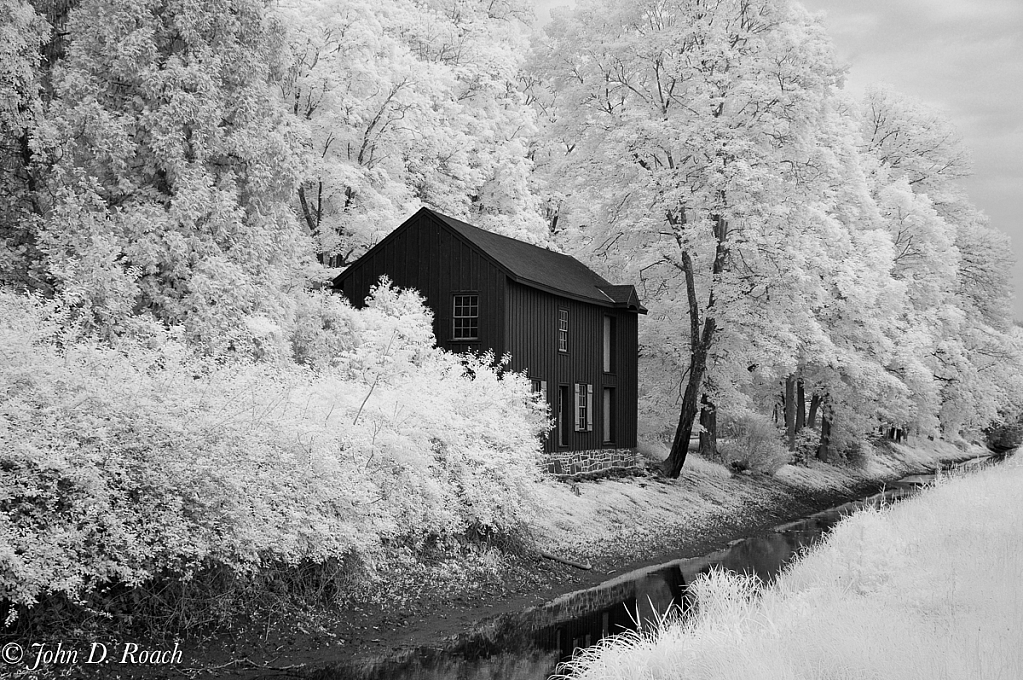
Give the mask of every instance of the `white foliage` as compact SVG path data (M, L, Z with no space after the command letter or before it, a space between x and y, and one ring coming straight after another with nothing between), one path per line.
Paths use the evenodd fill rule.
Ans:
M307 362L321 368L314 372L288 363L285 356L259 363L202 359L157 326L148 337L122 338L117 349L61 331L60 308L0 292L0 383L8 385L0 412L0 533L9 549L0 553L0 587L4 597L29 606L42 594L57 591L74 596L111 580L135 585L165 571L187 576L211 564L245 573L272 562L315 562L355 555L371 563L383 541L416 544L429 538L514 532L529 515L536 501L532 490L540 475L540 433L546 429L546 416L522 375L498 375L489 356L463 360L433 347L429 313L417 295L380 286L363 313L337 304L330 318L343 321L331 330L346 337L341 343L307 342L306 359L325 349L334 356ZM278 326L255 317L249 321L256 337L279 335Z
M545 206L560 245L598 269L635 282L650 313L641 324L641 411L646 422L676 422L681 392L693 369L692 325L705 330L708 318L716 323L701 391L721 410L736 416L750 409L770 412L788 375L802 380L808 397L821 399L839 449L890 423L926 434L977 428L998 418L999 409L1019 409L1020 362L1008 330L1008 248L986 225L954 182L970 170L967 155L945 115L884 88L872 88L861 105L838 89L842 76L820 22L791 1L625 3L588 0L559 13L535 42L524 80L543 125L535 147L538 176L546 180ZM684 255L693 261L696 300L686 294Z
M530 185L526 141L534 129L533 115L516 89L515 78L524 48L523 8L514 3L417 2L404 0L322 2L317 0L289 0L278 7L287 29L292 61L281 91L287 104L306 127L305 170L297 207L320 252L348 263L380 240L423 204L491 230L537 244L547 241Z
M826 542L802 557L770 587L762 588L752 577L713 571L690 586L699 600L697 616L685 621L676 619L651 634L616 636L578 655L567 670L573 678L620 680L628 678L779 678L1008 678L1023 674L1023 652L1013 636L1023 622L1023 592L1018 575L1023 567L1023 522L1018 497L1023 478L1023 466L1010 462L1008 466L945 482L934 489L882 511L868 509L843 520L828 536Z

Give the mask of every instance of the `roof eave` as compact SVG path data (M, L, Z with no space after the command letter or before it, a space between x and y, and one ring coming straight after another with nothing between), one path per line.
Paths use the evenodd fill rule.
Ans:
M623 309L627 311L635 311L639 313L646 314L647 310L641 306L630 305L609 300L603 300L599 298L582 296L543 284L534 281L526 278L517 276L509 271L507 268L503 268L509 279L516 283L549 293L557 296L603 307L617 309ZM600 292L606 297L606 294L601 291Z

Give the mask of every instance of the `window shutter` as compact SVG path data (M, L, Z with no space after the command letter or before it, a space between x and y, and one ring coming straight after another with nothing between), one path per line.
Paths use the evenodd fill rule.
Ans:
M586 386L587 390L586 399L586 431L590 433L593 429L593 406L594 402L593 397L593 385L591 384Z
M540 382L542 398L545 403L547 402L547 381L541 380Z
M584 430L583 423L580 419L580 411L584 394L582 390L582 384L578 383L574 383L574 403L575 407L574 414L574 430L578 432Z

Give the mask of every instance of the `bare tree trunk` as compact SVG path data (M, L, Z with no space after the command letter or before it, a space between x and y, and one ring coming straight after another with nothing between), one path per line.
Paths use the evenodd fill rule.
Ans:
M816 422L818 411L821 401L820 395L814 394L811 399L807 424L811 429L816 427Z
M298 193L301 209L308 230L310 235L314 238L318 235L320 218L319 209L314 211L308 200L304 187L299 184ZM323 264L325 260L325 254L320 252L318 247L316 255L319 262Z
M676 231L676 239L680 249L681 269L685 278L690 324L690 367L678 423L670 452L662 467L664 474L671 478L679 478L687 456L688 446L698 408L703 379L706 373L708 353L713 343L717 326L713 315L715 304L714 291L712 287L704 315L702 333L700 326L700 311L695 288L695 273L693 263L678 230L686 224L684 208L678 215L668 214L667 219ZM715 278L723 272L727 253L728 224L721 216L714 216L714 233L717 241L712 271Z
M700 455L706 459L714 459L717 457L716 414L716 406L708 398L705 393L702 398L702 404L700 412L700 423L702 427L700 435L700 445L699 449Z
M663 466L664 473L671 478L677 478L680 474L686 458L694 421L697 414L698 394L703 375L705 371L706 357L705 351L702 356L693 356L694 364L690 372L690 376L684 395L678 424L669 455ZM697 367L697 363L703 364Z
M806 404L803 378L797 380L797 405L795 429L797 433L805 427L806 421Z
M820 442L818 448L817 457L824 462L828 462L830 457L831 429L831 422L830 415L825 408L825 413L822 413Z
M679 421L668 458L664 461L663 468L664 474L672 478L679 478L687 455L689 441L697 413L701 387L707 364L707 350L716 331L716 320L710 317L704 319L703 334L698 333L699 328L698 321L694 323L692 347L689 374L680 411ZM692 274L691 259L687 253L683 253L687 273L687 288L692 289L692 295L695 303L695 289ZM695 322L695 311L690 313ZM691 309L696 309L695 304Z
M785 386L785 396L784 400L785 412L786 435L789 449L794 451L795 445L796 421L795 409L796 405L795 392L796 379L793 374L786 377Z

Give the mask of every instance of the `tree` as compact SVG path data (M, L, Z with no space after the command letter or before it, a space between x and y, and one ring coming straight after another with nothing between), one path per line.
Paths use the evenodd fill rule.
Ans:
M41 212L37 193L41 182L32 146L36 130L43 116L42 50L50 33L50 27L28 2L21 0L1 0L0 5L0 282L20 286L42 287L44 282L37 266L40 257L31 223Z
M881 209L897 250L892 274L907 286L907 311L899 325L904 335L901 360L906 376L912 375L913 392L917 400L912 423L926 431L941 430L954 437L965 428L979 429L999 418L999 409L1019 402L1019 360L1010 332L1011 260L1007 237L989 228L986 218L971 205L957 181L970 173L969 155L946 115L921 102L883 87L869 89L862 105L863 151L875 165L871 190Z
M516 3L386 0L381 2L293 0L280 7L289 31L291 68L281 91L290 109L307 125L306 167L297 190L297 209L323 261L346 265L385 235L420 205L427 204L484 227L533 242L545 242L542 223L528 183L531 166L526 157L526 138L534 129L533 115L514 85L524 40L520 26L525 10Z
M43 168L33 192L38 219L30 225L49 282L80 310L85 322L115 335L142 312L167 324L182 324L189 337L213 351L227 350L244 330L244 317L261 314L281 321L290 315L288 291L304 286L307 247L288 207L299 169L293 149L300 139L270 85L282 74L280 29L272 14L258 0L220 0L199 5L177 2L155 4L131 0L89 0L45 8L60 13L60 32L42 46L45 71L39 79L47 93L45 120L30 130L31 163Z
M677 478L684 464L689 437L703 396L703 382L722 331L732 319L729 309L745 296L767 292L743 287L751 282L737 264L750 255L766 261L783 248L786 214L773 208L799 178L784 167L798 168L806 153L802 141L821 119L823 104L838 78L829 43L819 23L796 6L774 1L642 2L623 7L601 0L593 0L555 17L533 58L533 97L547 114L546 144L535 152L549 176L558 177L558 186L580 190L559 221L570 215L586 234L575 246L590 253L590 259L607 258L657 281L656 287L686 308L688 359L678 423L664 472Z

